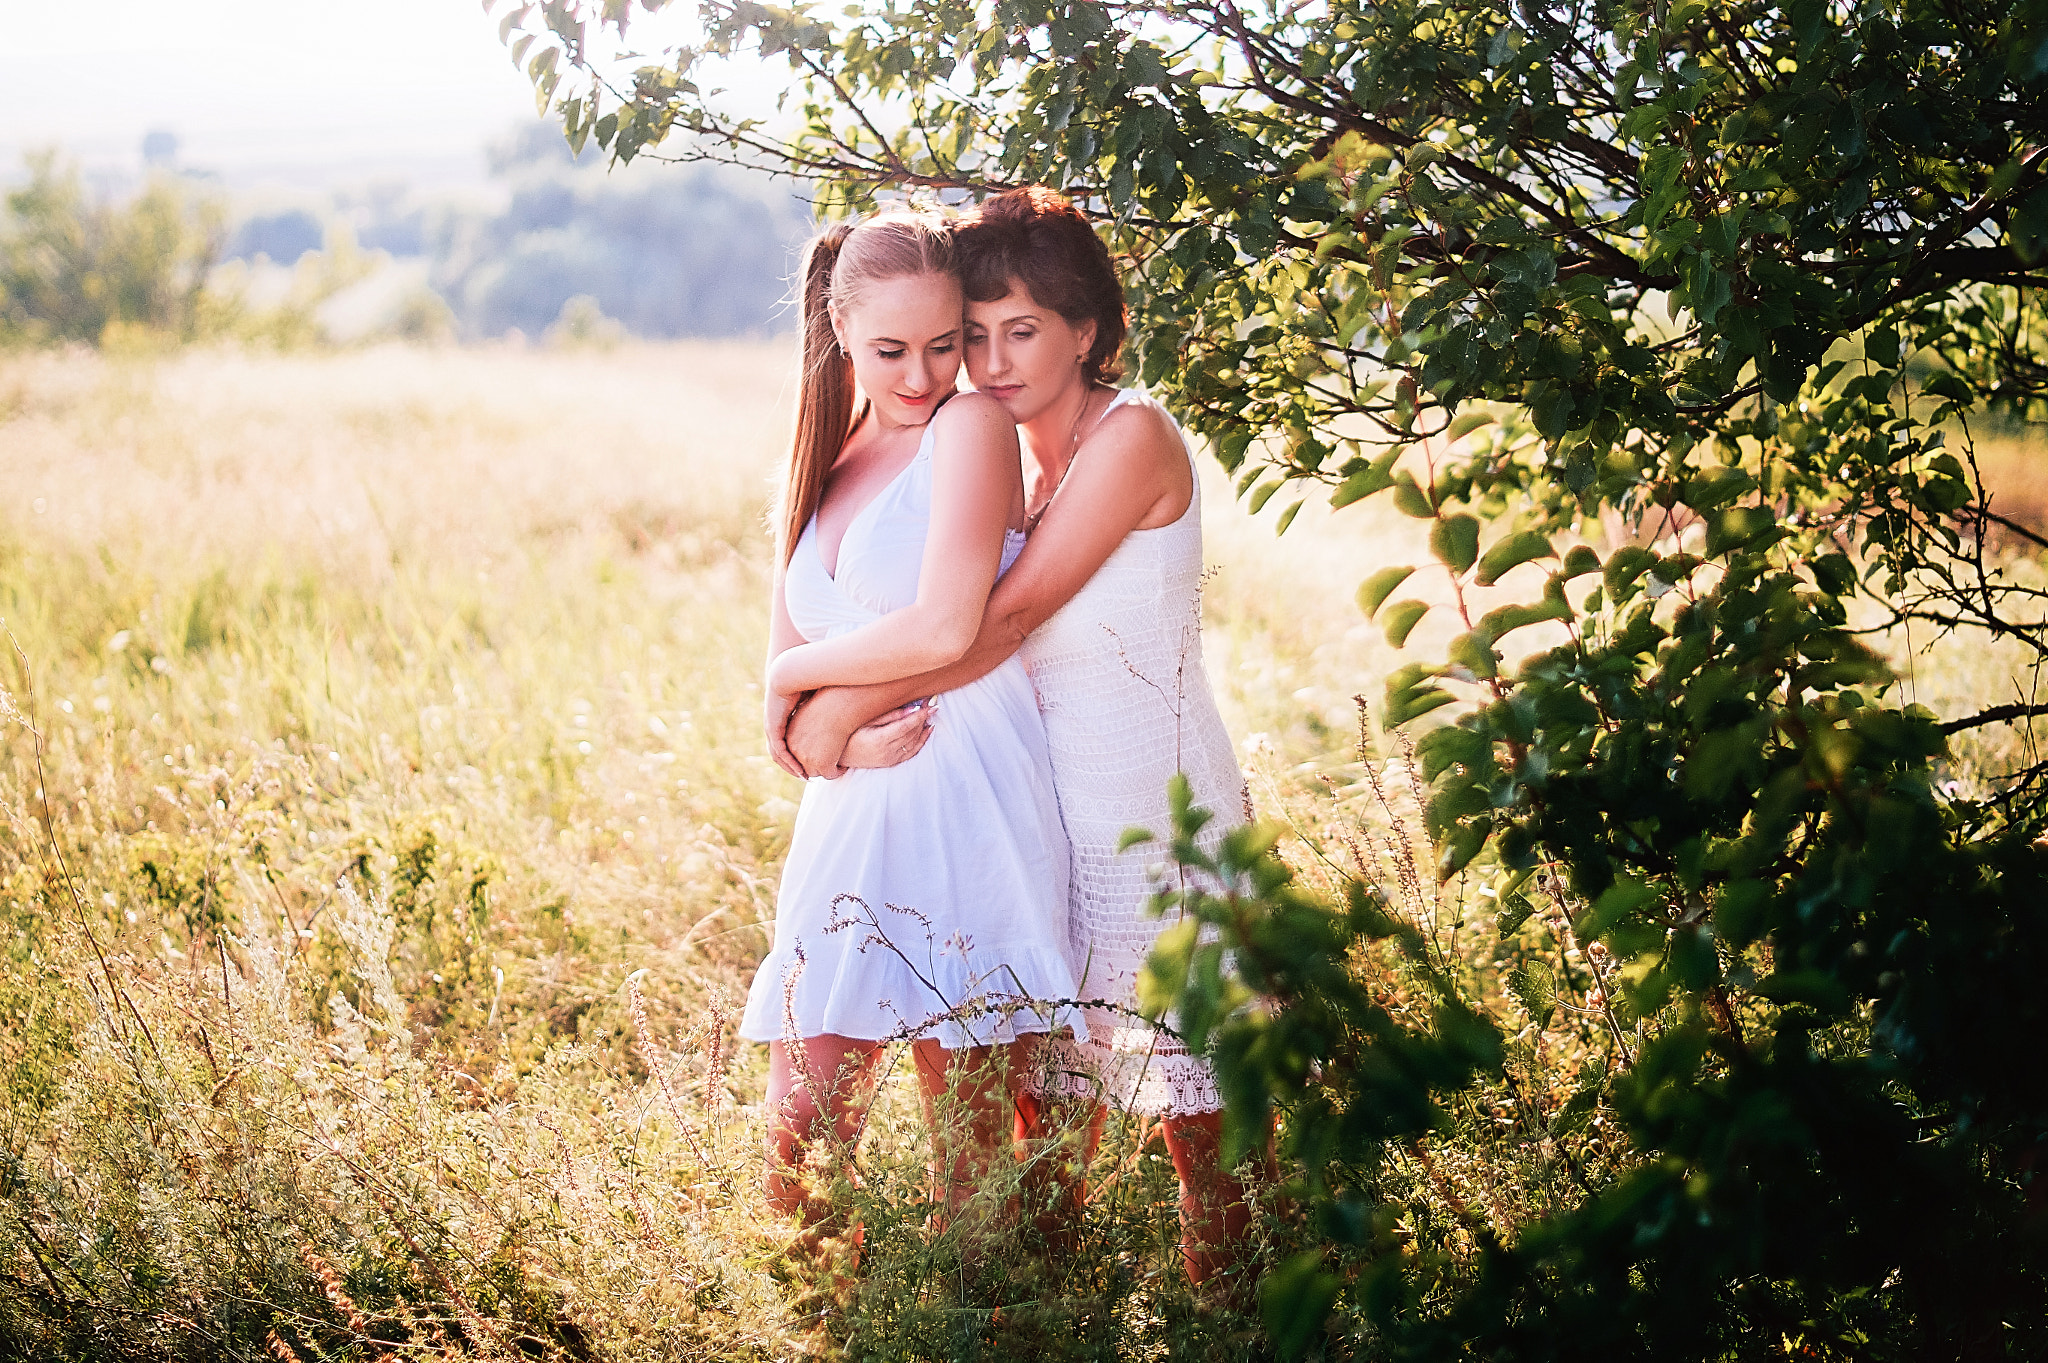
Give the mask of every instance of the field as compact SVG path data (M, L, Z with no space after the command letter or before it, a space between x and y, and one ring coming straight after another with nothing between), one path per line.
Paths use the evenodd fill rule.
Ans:
M799 788L762 755L758 685L769 556L762 511L788 419L790 357L781 347L673 345L587 351L378 349L312 357L204 353L128 361L64 352L0 358L0 609L12 638L0 688L16 712L0 745L0 915L7 961L0 996L7 1196L17 1212L0 1234L0 1353L58 1349L77 1357L361 1357L442 1351L614 1358L775 1356L831 1349L862 1357L1235 1355L1254 1348L1250 1319L1187 1290L1175 1266L1170 1173L1150 1132L1121 1127L1105 1145L1083 1253L1056 1275L962 1221L939 1230L923 1217L921 1124L903 1074L884 1080L851 1200L868 1224L868 1266L858 1283L815 1272L758 1202L758 1103L766 1056L731 1036L732 1015L769 933L777 872ZM1375 697L1393 655L1351 602L1373 565L1422 553L1414 526L1382 510L1306 511L1283 539L1238 507L1213 467L1205 471L1207 663L1263 811L1294 822L1290 855L1308 870L1371 802L1352 695ZM1415 1166L1424 1195L1515 1216L1556 1193L1543 1155L1480 1140ZM1898 652L1921 699L2012 699L2013 661L1976 641L1919 654ZM2016 755L2004 729L1973 738L1953 776L1969 782ZM1488 933L1467 938L1473 985L1504 1008ZM1435 905L1452 934L1487 909L1453 888ZM1568 1091L1576 1056L1565 1022L1549 1057ZM1504 1173L1533 1160L1545 1170L1518 1189Z

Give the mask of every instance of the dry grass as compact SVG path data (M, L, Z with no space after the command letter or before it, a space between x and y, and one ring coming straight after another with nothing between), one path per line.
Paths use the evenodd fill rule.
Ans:
M826 1348L859 1357L1240 1355L1252 1346L1242 1319L1198 1311L1174 1263L1170 1170L1148 1132L1113 1132L1084 1251L1054 1277L1012 1245L992 1277L989 1245L925 1220L922 1127L905 1074L883 1083L858 1184L839 1188L870 1226L868 1269L857 1286L814 1278L755 1196L763 1055L730 1039L729 1015L763 949L797 787L761 755L757 688L768 566L761 511L787 422L789 356L778 346L671 345L593 352L372 350L325 356L206 354L123 361L76 353L0 357L0 611L28 662L43 750L9 724L0 757L0 926L9 929L0 1004L7 1198L24 1214L0 1232L0 1343L99 1357L377 1357L442 1351L614 1358L774 1356ZM1402 764L1359 760L1352 694L1374 696L1395 655L1351 603L1358 580L1382 562L1426 562L1419 527L1380 507L1304 513L1278 542L1206 467L1208 667L1261 804L1300 832L1291 855L1317 876L1341 875L1361 829L1384 864L1414 816ZM1559 1192L1555 1150L1530 1154L1501 1137L1398 1162L1413 1198L1481 1209L1502 1231ZM1417 886L1407 899L1505 1019L1504 952L1483 897ZM1922 700L2010 699L2014 661L1969 641L1907 656ZM1529 1093L1561 1104L1599 1022L1582 1006L1515 1050ZM1971 737L1964 776L2011 756L2017 741L2002 729ZM26 676L0 668L0 688L31 709ZM1595 1111L1578 1152L1605 1159Z
M975 1339L992 1327L943 1284L964 1250L921 1219L922 1124L904 1075L884 1083L866 1148L870 1262L858 1306L807 1286L754 1193L763 1055L730 1039L727 1018L768 938L775 878L798 788L762 756L757 703L768 563L760 512L786 425L787 356L778 348L674 345L592 354L378 350L330 356L203 354L124 362L76 352L0 360L0 609L31 671L5 683L41 729L43 753L14 725L1 752L0 908L14 932L0 1042L8 1073L7 1148L27 1181L9 1185L51 1244L102 1240L52 1268L69 1348L96 1337L238 1357L236 1341L373 1356L369 1337L434 1351L434 1329L468 1349L534 1347L615 1357L787 1352L819 1337L877 1356L877 1321L908 1340ZM1105 1152L1118 1172L1093 1223L1091 1267L1050 1292L1076 1313L1115 1311L1121 1324L1088 1347L1148 1349L1202 1324L1178 1279L1164 1157L1127 1130ZM1290 725L1264 664L1239 668L1230 688L1268 729ZM180 1113L144 1161L126 1117ZM36 1254L17 1237L8 1271L34 1286ZM231 1229L237 1253L208 1253L207 1220ZM636 1029L625 983L638 975L648 1028ZM1249 619L1244 656L1265 656ZM249 1195L223 1208L223 1180Z

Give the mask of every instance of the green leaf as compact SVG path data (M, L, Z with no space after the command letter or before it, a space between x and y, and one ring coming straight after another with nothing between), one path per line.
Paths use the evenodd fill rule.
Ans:
M1716 897L1712 913L1715 935L1735 951L1742 951L1761 934L1770 900L1769 887L1759 881L1745 879L1730 882L1722 888Z
M1462 574L1472 566L1477 554L1480 527L1477 518L1468 514L1460 513L1437 518L1431 530L1430 545L1435 556L1455 573Z
M1396 446L1384 452L1366 468L1351 476L1333 492L1330 502L1333 508L1340 508L1394 485L1395 480L1391 471L1393 464L1406 447Z
M1421 664L1406 664L1390 674L1385 683L1385 700L1381 720L1383 727L1392 728L1455 700L1448 692L1430 683L1428 671Z
M1174 1006L1180 990L1187 984L1200 942L1201 920L1191 916L1162 928L1154 939L1154 945L1137 982L1139 1007L1147 1016L1158 1017Z
M1587 1123L1597 1110L1601 1096L1601 1083L1597 1072L1593 1080L1573 1093L1551 1118L1550 1127L1554 1135L1569 1135Z
M1440 882L1447 881L1466 868L1482 850L1492 830L1490 824L1482 820L1469 823L1460 823L1450 828L1439 846L1437 877Z
M1516 566L1552 554L1552 546L1548 536L1536 530L1527 530L1509 536L1493 545L1479 562L1476 579L1480 585L1491 586L1502 576Z
M1530 604L1512 603L1487 612L1479 622L1479 632L1489 639L1497 641L1513 631L1531 625L1544 622L1570 619L1572 615L1569 605L1559 597L1547 597L1543 602Z
M1452 640L1447 649L1447 660L1468 670L1481 681L1497 677L1498 661L1493 650L1491 638L1482 631L1463 633Z
M1923 390L1931 395L1947 398L1961 404L1970 404L1975 398L1967 383L1950 370L1933 370L1923 381Z
M1687 146L1667 144L1652 147L1642 161L1641 176L1644 198L1641 222L1646 229L1655 231L1686 192L1680 177L1689 153Z
M1298 500L1285 509L1280 517L1275 530L1276 535L1284 534L1303 505L1302 501Z
M1746 725L1738 728L1717 730L1701 736L1685 760L1683 771L1683 788L1692 798L1711 804L1725 799L1738 779L1746 773L1754 778L1761 770L1763 756L1759 743L1761 735Z
M1857 582L1855 566L1849 558L1840 554L1828 554L1809 559L1807 565L1821 589L1832 596L1843 596L1853 591Z
M1374 616L1391 592L1405 581L1414 571L1413 566L1399 565L1382 568L1366 579L1357 590L1356 601L1363 614L1369 619Z
M1459 414L1451 423L1445 433L1445 440L1455 441L1483 426L1496 423L1497 419L1493 414L1481 411L1477 412L1470 411Z
M1248 511L1255 516L1271 498L1285 483L1280 479L1272 479L1255 489L1248 502Z
M1481 731L1456 725L1446 725L1432 730L1417 741L1416 749L1425 782L1432 782L1456 764L1475 770L1485 762L1491 752L1491 740Z
M1245 453L1255 437L1255 432L1250 426L1239 426L1226 433L1218 443L1217 458L1227 471L1234 472L1243 461Z
M1575 407L1575 400L1570 390L1556 383L1544 383L1531 402L1530 409L1539 433L1547 440L1554 441L1561 440L1571 428Z
M1414 627L1427 612L1429 608L1427 603L1412 599L1405 599L1387 608L1382 623L1386 639L1393 648L1401 648Z
M1623 594L1643 573L1656 564L1658 556L1648 549L1637 545L1625 545L1609 556L1603 571L1603 581L1608 597L1618 602L1626 599Z
M1267 1272L1259 1286L1261 1313L1266 1332L1279 1356L1290 1359L1301 1355L1323 1328L1339 1291L1339 1280L1323 1266L1323 1250L1315 1249L1298 1253Z
M1575 927L1582 939L1598 938L1632 918L1639 909L1657 900L1661 894L1657 886L1623 876L1601 894Z
M1419 519L1431 519L1435 517L1436 510L1408 472L1404 470L1395 475L1394 486L1394 500L1397 508L1408 516Z
M1758 994L1779 1004L1803 1003L1826 1015L1838 1015L1848 1012L1851 1005L1849 993L1841 982L1828 972L1817 969L1777 971L1759 982L1754 988Z
M1136 846L1149 842L1156 841L1156 837L1151 831L1141 828L1133 827L1125 830L1120 836L1117 849L1120 854Z
M1496 918L1496 926L1499 936L1504 939L1513 935L1534 913L1534 905L1527 895L1520 892L1515 892L1506 896L1501 902L1501 908Z
M1708 529L1705 550L1708 557L1718 557L1735 549L1744 548L1777 529L1779 521L1773 512L1761 507L1730 507L1708 515Z
M1556 993L1554 980L1548 965L1538 962L1524 962L1510 972L1507 982L1509 992L1540 1029L1547 1028L1555 1010Z

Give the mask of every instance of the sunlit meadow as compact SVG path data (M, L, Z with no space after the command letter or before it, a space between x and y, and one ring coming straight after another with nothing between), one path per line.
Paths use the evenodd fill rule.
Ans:
M800 789L762 756L758 688L770 555L762 514L788 422L791 358L784 347L682 344L582 350L496 349L111 358L77 352L0 357L0 612L11 635L0 680L10 710L0 757L0 911L7 927L0 1019L6 1226L0 1228L0 1352L112 1358L671 1357L1240 1357L1258 1348L1251 1318L1185 1288L1175 1255L1171 1176L1153 1133L1126 1122L1105 1141L1081 1253L1055 1265L971 1216L938 1228L923 1198L923 1123L900 1065L883 1079L859 1167L823 1170L868 1228L861 1275L819 1266L757 1199L762 1052L732 1037L733 1016L772 924L775 878ZM1396 746L1376 737L1361 761L1355 693L1374 696L1393 655L1350 599L1373 566L1426 553L1415 527L1384 511L1305 512L1283 539L1240 509L1213 468L1205 472L1207 662L1263 812L1292 822L1289 857L1323 883L1366 860L1436 922L1527 1055L1537 1103L1567 1095L1598 1024L1570 1001L1549 1034L1507 1004L1490 904L1455 884L1436 896L1411 874L1412 799ZM1509 1227L1615 1161L1594 1114L1568 1150L1524 1148L1476 1106L1460 1136L1404 1157L1395 1172L1444 1215L1412 1232L1468 1254L1475 1224ZM1931 703L2008 699L2028 678L1980 640L1918 653L1896 640L1906 684ZM1954 777L1971 782L2019 756L2019 740L1999 728L1972 737ZM1261 1246L1290 1234L1284 1200L1267 1205Z

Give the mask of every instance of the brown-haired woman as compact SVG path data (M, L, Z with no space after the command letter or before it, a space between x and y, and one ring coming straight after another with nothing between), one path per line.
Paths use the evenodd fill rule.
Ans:
M1077 208L1053 191L1035 187L995 195L954 229L968 306L967 365L973 384L1015 418L1022 440L1030 543L991 595L977 638L958 664L900 684L821 692L788 730L792 755L809 771L835 775L853 729L912 697L953 686L1021 651L1039 697L1072 859L1071 930L1085 998L1104 1006L1088 1013L1089 1033L1056 1047L1051 1087L1161 1117L1181 1183L1185 1265L1197 1282L1230 1265L1250 1217L1245 1190L1220 1164L1220 1098L1207 1060L1135 1019L1137 980L1161 925L1145 912L1150 888L1143 857L1117 855L1124 829L1169 827L1166 784L1177 770L1189 778L1196 800L1223 816L1204 831L1213 840L1247 808L1243 781L1202 667L1199 632L1201 553L1198 492L1190 451L1176 424L1154 401L1114 385L1126 323L1122 292L1106 250Z
M861 1095L884 1042L908 1037L928 1099L950 1089L966 1110L967 1140L947 1143L937 1175L946 1202L958 1202L986 1163L1008 1148L1012 1096L982 1061L1021 1038L1081 1022L1033 1001L1075 998L1076 975L1066 955L1066 846L1035 697L1020 661L945 690L949 725L923 740L916 760L806 787L778 891L774 944L750 990L740 1034L771 1045L768 1200L815 1226L826 1218L800 1174L809 1146L855 1139ZM976 635L991 587L1022 546L1024 500L1014 423L993 399L955 392L964 331L962 293L946 223L932 214L892 212L825 232L808 249L803 272L804 365L797 426L780 513L767 680L767 727L777 738L803 694L822 686L889 682L957 661Z

